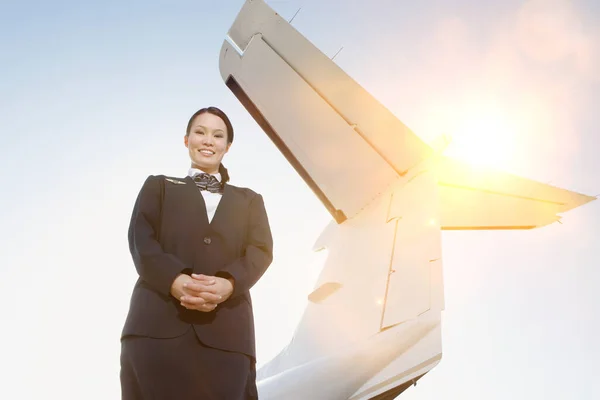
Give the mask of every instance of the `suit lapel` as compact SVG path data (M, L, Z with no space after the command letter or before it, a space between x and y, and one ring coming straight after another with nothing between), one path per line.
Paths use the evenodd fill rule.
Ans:
M232 214L229 211L233 205L233 200L231 191L231 187L227 184L224 184L223 194L216 209L215 214L210 224L211 227L217 230L222 226L227 225L227 216ZM206 209L205 212L206 215Z
M206 205L203 197L195 182L191 177L188 176L184 179L186 183L186 188L189 193L189 197L192 201L191 202L194 209L198 211L200 222L201 220L204 226L209 224L207 213Z

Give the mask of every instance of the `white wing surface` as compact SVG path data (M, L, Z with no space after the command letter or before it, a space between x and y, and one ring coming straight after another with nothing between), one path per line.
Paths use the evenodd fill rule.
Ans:
M442 157L437 166L441 213L441 229L448 230L508 229L529 229L544 226L560 220L560 214L590 202L595 198L503 172L480 168L476 168L450 158Z
M355 215L396 179L431 153L431 149L415 135L391 113L326 56L262 1L249 1L244 5L229 32L228 39L221 49L220 68L223 79L339 222Z

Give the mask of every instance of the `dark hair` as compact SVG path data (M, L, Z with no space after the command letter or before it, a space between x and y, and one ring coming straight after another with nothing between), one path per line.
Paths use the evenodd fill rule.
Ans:
M186 130L186 136L189 136L192 124L195 118L200 115L205 113L209 113L219 117L223 121L226 126L227 134L227 141L230 145L233 141L234 135L233 127L228 117L223 111L216 107L210 106L201 109L195 112L191 117L188 122ZM227 170L222 163L219 166L219 172L221 175L221 183L224 184L230 180L230 178Z

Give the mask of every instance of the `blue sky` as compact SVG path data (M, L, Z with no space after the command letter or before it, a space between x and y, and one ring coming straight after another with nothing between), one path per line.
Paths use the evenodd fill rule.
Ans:
M5 381L0 389L1 398L53 397L99 399L118 398L119 337L135 275L127 249L126 232L133 201L147 174L185 175L189 164L182 140L187 119L196 109L212 103L229 113L236 130L236 141L223 163L230 169L233 183L262 192L270 217L276 245L275 262L254 291L260 364L266 362L286 343L303 309L303 299L318 272L318 262L309 249L330 218L317 199L224 85L217 69L220 46L243 1L224 2L204 1L4 2L0 4L0 168L4 194L0 198L0 290L4 316L0 350ZM330 57L343 47L335 61L427 142L444 133L452 134L451 154L590 195L600 194L598 150L600 146L600 5L593 1L525 1L485 2L459 1L268 1L286 19L302 8L292 24ZM443 234L446 307L443 317L444 354L441 364L401 398L412 399L599 399L600 385L595 375L600 354L600 261L596 250L600 241L600 206L595 202L566 214L562 223L526 232L467 232Z

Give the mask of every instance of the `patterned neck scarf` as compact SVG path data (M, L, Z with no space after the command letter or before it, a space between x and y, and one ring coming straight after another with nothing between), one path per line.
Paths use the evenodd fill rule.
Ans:
M216 193L223 194L223 188L221 184L215 176L206 173L202 173L197 175L193 179L195 182L197 187L201 190L207 190L212 193Z

